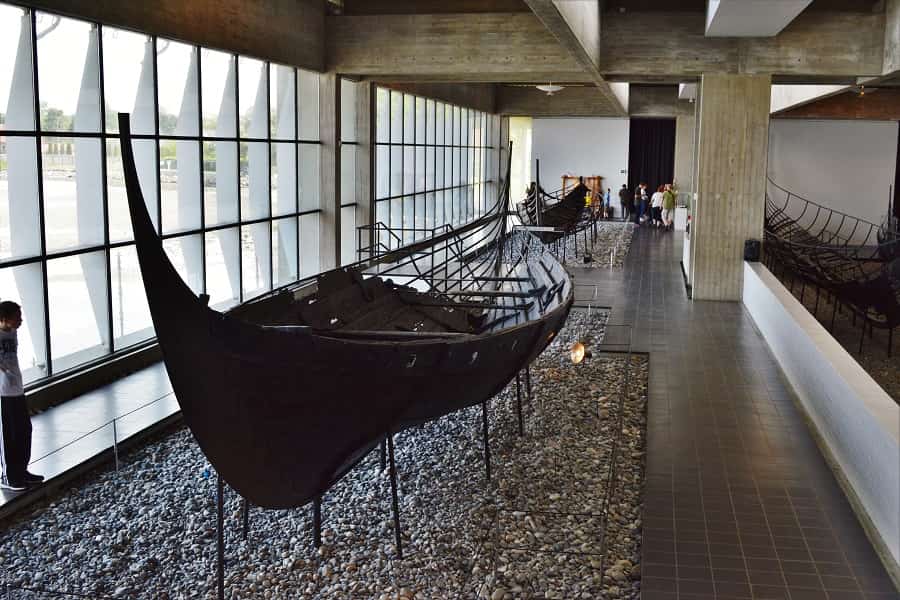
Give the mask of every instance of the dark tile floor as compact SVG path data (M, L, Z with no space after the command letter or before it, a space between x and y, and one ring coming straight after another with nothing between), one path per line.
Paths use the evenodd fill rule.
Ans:
M634 323L634 350L651 353L643 548L643 600L696 600L713 598L776 599L884 600L900 598L817 447L766 344L740 303L696 302L687 299L680 267L681 235L638 230L623 270L577 269L578 301L613 307L610 323Z

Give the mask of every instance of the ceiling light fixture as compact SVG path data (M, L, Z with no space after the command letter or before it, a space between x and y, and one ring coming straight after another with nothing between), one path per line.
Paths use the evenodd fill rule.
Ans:
M565 88L559 85L555 85L551 82L545 85L540 85L534 86L538 89L546 93L546 95L551 96L555 93Z

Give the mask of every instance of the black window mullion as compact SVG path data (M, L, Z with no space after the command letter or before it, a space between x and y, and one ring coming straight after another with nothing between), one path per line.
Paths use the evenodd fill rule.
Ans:
M157 191L157 229L160 234L162 231L162 200L161 177L161 169L160 164L161 154L160 150L159 99L158 66L158 56L157 52L158 44L158 36L151 36L152 52L153 56L152 67L153 75L154 113L155 153L156 175L155 180Z
M271 87L271 62L265 61L263 72L266 79L266 124L268 141L267 146L268 181L267 185L268 207L267 207L269 218L268 225L269 235L268 242L269 266L268 264L270 278L269 287L271 289L275 288L274 273L274 258L273 254L274 226L274 212L272 208L274 198L272 192L272 158L271 151L273 146L272 141L272 124Z
M198 139L195 143L199 146L199 168L200 204L199 208L200 214L200 245L201 287L203 294L208 294L206 259L206 239L205 198L206 194L204 168L204 140L202 104L203 93L202 78L202 52L200 46L193 46L197 61L197 88L198 132L197 130Z
M240 303L244 301L243 282L243 263L242 240L242 207L240 173L240 161L241 141L240 120L241 120L239 91L240 87L239 58L237 54L232 54L235 73L234 81L235 115L235 134L237 147L236 160L236 180L238 194L237 199L237 228L238 242L237 251L238 255L237 259L238 271L238 302ZM226 259L226 271L227 269L227 257ZM219 200L217 197L217 205Z

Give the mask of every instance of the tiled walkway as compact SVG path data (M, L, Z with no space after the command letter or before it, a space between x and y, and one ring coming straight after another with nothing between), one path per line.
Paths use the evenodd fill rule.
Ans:
M894 600L900 597L885 572L813 440L771 353L739 303L692 302L686 298L680 267L681 234L666 234L638 230L624 270L577 269L578 300L613 308L610 324L634 324L633 350L650 353L650 387L643 551L643 600L697 600L715 598L814 600ZM178 409L161 363L35 417L35 458L51 453L32 465L32 470L54 476L110 447L113 432L109 420L138 409L116 421L119 440L172 414ZM15 496L0 495L0 508Z
M597 283L597 303L614 307L609 323L634 323L634 350L650 352L650 379L643 549L643 600L695 600L716 598L815 600L895 600L899 597L817 447L766 344L740 303L688 301L680 268L681 235L638 230L623 272L580 269L575 278L581 283ZM579 288L584 299L591 288Z

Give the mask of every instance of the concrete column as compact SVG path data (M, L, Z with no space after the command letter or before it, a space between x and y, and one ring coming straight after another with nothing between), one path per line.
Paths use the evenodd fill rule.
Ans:
M695 150L694 138L696 118L692 116L676 116L675 154L674 163L674 178L679 194L679 201L688 203L693 191Z
M695 188L698 195L692 210L691 239L691 276L694 300L721 300L738 301L741 297L743 270L742 264L744 241L749 238L762 239L763 225L771 77L766 75L703 74L700 93L697 179Z
M357 204L356 211L356 226L368 225L374 222L374 196L372 183L374 174L374 148L373 144L374 122L373 118L375 89L373 84L369 82L356 83L356 139L357 143L356 156L356 182L355 199ZM364 234L364 239L360 240L360 247L367 247L370 243L368 236Z
M322 73L319 78L320 158L320 204L321 212L319 216L319 272L334 268L340 264L340 151L339 147L340 133L340 78L334 73Z

